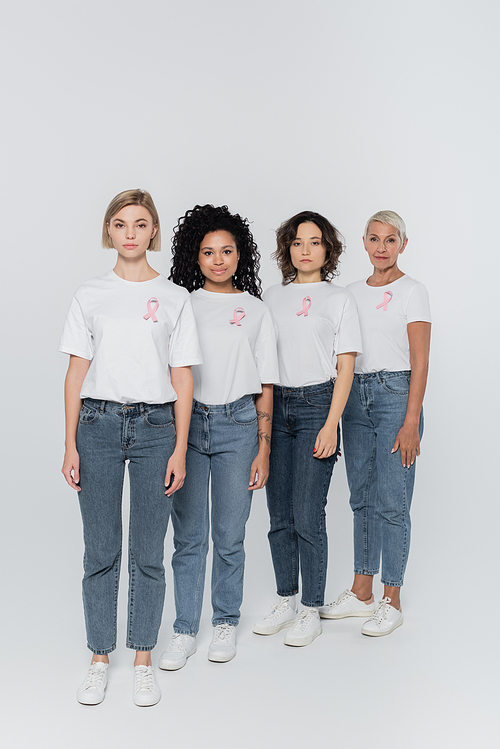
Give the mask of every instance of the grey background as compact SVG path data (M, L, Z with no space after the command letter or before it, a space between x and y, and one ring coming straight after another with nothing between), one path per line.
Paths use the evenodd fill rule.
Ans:
M2 15L2 208L3 270L1 304L2 338L2 624L6 673L1 686L8 746L86 746L91 735L96 745L133 747L146 735L156 741L218 746L229 741L247 746L348 741L351 746L494 746L499 691L493 667L497 659L498 594L488 577L496 567L498 543L497 434L498 311L498 4L494 2L357 0L164 2L30 0L4 7ZM391 208L405 217L410 240L400 266L429 288L434 320L425 430L414 500L412 549L403 597L406 624L392 636L375 642L361 637L357 621L325 622L323 636L305 649L284 648L279 637L257 638L250 627L273 601L274 584L266 536L268 523L264 492L257 492L247 532L247 574L237 659L221 668L206 662L210 610L206 605L198 653L179 674L160 674L164 700L154 710L138 711L131 703L131 655L124 647L124 590L120 600L120 639L105 703L95 710L78 707L74 693L88 666L79 588L82 548L78 504L59 472L63 453L62 383L68 359L56 351L60 332L73 291L85 280L113 266L114 252L100 248L101 218L111 197L132 186L150 190L160 211L164 251L149 258L157 271L168 274L171 229L182 214L196 203L224 204L250 218L263 258L264 287L280 280L270 258L277 224L306 207L327 215L345 235L347 246L338 283L345 285L371 271L360 239L366 219L378 209ZM330 558L328 597L333 598L352 581L351 517L342 461L335 470L328 507ZM162 632L155 659L168 641L173 614L170 569ZM166 542L166 563L172 550L170 534Z

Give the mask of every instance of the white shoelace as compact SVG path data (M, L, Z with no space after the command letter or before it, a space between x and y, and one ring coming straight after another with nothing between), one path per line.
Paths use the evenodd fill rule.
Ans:
M278 617L289 608L290 608L288 604L289 598L285 598L274 604L270 613L266 618L272 620Z
M217 644L219 642L223 642L227 639L229 639L232 627L227 623L222 623L217 625L216 624L214 636L213 644Z
M346 589L344 592L339 595L335 602L335 604L339 604L344 602L350 598L353 597L357 598L354 593L350 590Z
M305 630L314 617L313 613L303 609L298 615L293 626L293 628L301 631Z
M380 624L386 617L389 611L390 603L390 599L386 597L379 602L374 612L370 618L370 620L374 621L376 624Z
M98 663L93 663L90 668L83 688L86 689L96 688L98 689L102 688L102 683L104 679L104 675L106 672L106 668L94 668Z
M185 652L185 646L184 635L177 633L173 633L171 641L167 649L167 652Z
M145 689L151 691L155 691L154 686L152 667L136 667L135 674L135 692Z

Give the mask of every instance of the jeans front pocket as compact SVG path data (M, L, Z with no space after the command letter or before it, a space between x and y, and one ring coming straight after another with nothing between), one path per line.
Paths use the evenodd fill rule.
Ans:
M324 409L329 409L331 404L333 389L327 389L319 392L304 392L304 399L307 404L315 408Z
M245 405L231 413L231 421L236 424L241 425L252 425L256 424L257 420L257 414L255 404L253 400L249 400Z
M79 418L79 424L86 425L94 423L98 418L99 414L99 410L96 408L85 403L81 407Z
M149 407L144 416L145 423L149 426L155 428L162 428L171 426L173 423L173 409L171 403L166 403Z
M386 378L382 375L380 382L384 390L391 394L403 396L407 396L409 393L410 376L405 373L400 375Z

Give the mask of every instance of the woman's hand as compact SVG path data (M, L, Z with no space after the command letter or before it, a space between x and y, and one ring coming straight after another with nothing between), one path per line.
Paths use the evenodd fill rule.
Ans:
M332 425L327 422L318 434L316 440L313 452L313 457L322 459L330 457L335 453L337 446L337 429L338 423Z
M267 482L269 475L269 450L261 450L254 460L251 467L250 479L248 489L253 490L263 488Z
M81 488L79 485L79 455L76 449L66 449L62 468L61 470L69 486L79 492Z
M399 449L403 467L410 467L415 461L417 455L420 455L420 440L417 426L411 426L404 423L397 436L393 447L391 453L395 452Z
M185 461L185 451L175 449L168 462L165 480L165 494L169 497L183 486L186 474Z

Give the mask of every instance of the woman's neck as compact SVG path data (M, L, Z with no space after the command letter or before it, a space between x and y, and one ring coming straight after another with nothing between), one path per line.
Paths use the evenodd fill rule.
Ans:
M119 256L116 264L113 270L118 276L124 280L134 282L142 282L154 279L160 275L150 266L145 257L134 259L126 259L120 256Z
M375 287L388 285L392 283L405 275L396 265L385 270L375 269L372 275L367 280L367 285Z
M223 283L215 283L206 278L203 288L205 290L213 293L230 294L239 294L243 292L232 285L232 279L227 279L227 281Z
M319 271L312 273L305 273L298 270L295 279L291 282L294 284L318 283L322 282L321 271Z

